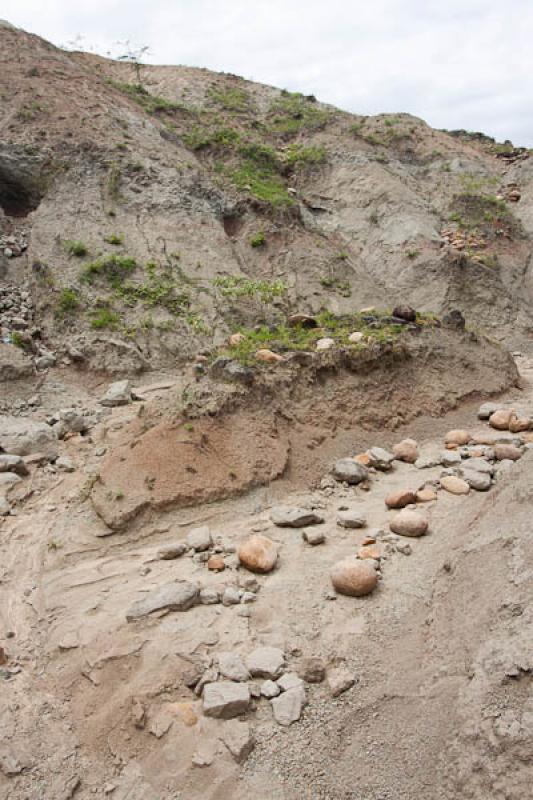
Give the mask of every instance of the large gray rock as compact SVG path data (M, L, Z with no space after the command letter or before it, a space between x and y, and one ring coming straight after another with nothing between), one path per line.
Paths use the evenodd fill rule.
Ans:
M479 457L474 457L468 459L464 461L462 465L462 469L472 471L485 473L489 474L493 474L494 470L494 466L484 459Z
M396 457L394 454L380 447L374 447L367 451L367 455L369 459L369 466L373 467L381 471L386 471L390 470Z
M271 513L271 520L276 526L283 527L291 527L295 528L304 527L310 525L322 523L324 521L324 517L314 511L295 507L281 506L274 508Z
M102 406L113 407L125 405L131 402L131 383L127 380L123 380L111 383L100 402Z
M0 493L4 494L13 486L21 481L20 476L14 473L10 472L2 472L0 475Z
M486 491L490 489L492 483L490 474L486 472L478 472L467 469L463 469L461 472L463 480L473 489L477 491Z
M0 448L6 453L23 456L35 453L43 453L48 459L55 459L58 454L58 443L57 436L53 428L43 422L32 421L25 418L5 417L0 417Z
M337 515L337 525L346 528L356 529L365 527L367 523L365 515L358 509L354 508L347 508L339 511Z
M347 482L352 485L356 485L364 481L368 478L368 471L366 467L350 458L344 458L336 461L333 467L332 472L333 476L339 481Z
M457 466L460 465L462 460L459 452L452 450L445 450L440 455L440 462L442 466L447 467Z
M255 746L250 724L246 722L241 722L237 720L231 720L224 723L221 736L222 740L234 758L237 763L241 763L245 760Z
M212 537L208 526L200 526L191 530L187 536L187 545L191 548L198 552L204 551L210 548L212 544Z
M230 719L244 713L248 708L250 701L250 691L248 685L244 683L237 683L230 681L222 681L205 685L203 692L203 711L206 716L222 719Z
M221 675L229 680L237 682L243 682L248 680L250 676L242 660L238 654L231 652L220 652L217 656L218 668Z
M271 700L274 717L277 723L283 726L288 726L300 719L306 700L303 684L289 689Z
M163 585L157 589L134 603L127 612L126 617L128 622L147 616L154 612L163 610L172 611L185 611L192 607L199 599L199 585L188 581L181 581Z
M8 344L0 343L0 385L4 382L22 379L30 376L33 372L33 368L31 360L27 357L21 349L12 344Z
M255 649L245 660L246 666L249 672L252 677L258 677L276 679L281 673L284 667L285 659L283 651L278 648L267 646L263 646Z
M10 472L15 473L20 476L25 476L29 474L28 468L22 457L18 455L0 454L0 473L5 472Z

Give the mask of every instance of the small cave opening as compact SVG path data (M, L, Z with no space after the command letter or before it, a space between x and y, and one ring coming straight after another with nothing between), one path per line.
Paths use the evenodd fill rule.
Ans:
M0 207L7 217L25 217L37 208L42 198L42 194L38 187L38 178L23 171L19 171L12 163L8 163L0 161Z
M222 222L226 235L231 238L236 236L239 232L242 226L242 220L236 215L224 215Z

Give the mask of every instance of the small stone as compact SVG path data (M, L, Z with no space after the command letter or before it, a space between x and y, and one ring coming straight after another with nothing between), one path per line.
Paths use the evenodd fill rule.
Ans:
M223 557L219 555L213 555L209 557L207 562L207 566L209 570L218 572L224 570L226 566L225 562Z
M303 681L297 674L292 672L287 672L282 677L277 680L277 685L280 687L281 691L287 691L291 689L296 687L303 686Z
M377 572L367 561L363 561L348 557L336 563L332 568L330 572L331 581L336 591L342 594L352 596L363 596L369 594L376 588L378 580Z
M490 426L497 430L508 430L511 420L516 416L514 410L504 409L499 409L492 414L489 418L489 422Z
M443 489L450 493L457 495L465 495L469 493L470 487L468 483L460 478L453 475L447 476L440 479L440 484Z
M206 716L221 719L229 719L238 716L247 711L250 701L250 694L249 687L244 683L238 683L230 681L217 681L219 682L206 684L203 691L203 712Z
M412 439L405 439L394 445L392 449L396 459L408 463L415 463L419 456L419 451L417 442Z
M462 459L460 453L452 450L450 451L443 451L440 455L440 462L442 466L447 467L452 467L461 464Z
M431 502L437 500L437 493L432 489L426 487L416 492L416 502L421 503Z
M302 660L298 669L298 673L303 680L309 683L320 683L324 680L326 672L324 663L319 657L307 657Z
M187 536L187 543L188 547L193 549L197 552L201 552L209 549L212 545L212 537L208 526L203 526L192 529Z
M324 522L324 517L314 511L294 507L280 506L272 509L270 517L272 522L279 527L291 527L295 528L304 527Z
M416 311L411 306L405 305L397 305L393 310L392 315L397 318L405 320L407 322L416 322Z
M325 535L322 530L312 529L313 530L305 531L307 530L302 531L302 536L304 540L309 544L315 546L321 544L325 542Z
M485 472L476 472L465 468L462 471L462 476L465 482L473 489L477 491L486 491L490 489L492 484L491 475Z
M268 349L258 349L255 354L255 358L259 361L266 363L276 363L280 362L284 360L282 356Z
M241 333L235 333L230 336L228 340L228 344L232 347L236 346L245 340L246 337Z
M316 328L318 325L316 318L312 316L308 315L304 313L296 313L289 316L287 321L291 327L295 327L299 326L307 329Z
M261 695L269 699L277 696L280 694L281 690L277 683L271 680L265 680L261 685Z
M68 456L62 456L57 459L55 463L55 467L61 471L64 472L70 473L75 471L75 467L72 461Z
M412 551L411 545L407 542L397 542L394 546L396 551L402 554L407 556L411 555Z
M479 408L477 416L481 420L489 420L490 416L501 408L497 404L488 402L483 404Z
M176 559L180 557L186 552L187 548L186 544L183 542L176 542L176 543L167 545L161 548L157 552L157 558L161 560L172 560Z
M220 593L216 588L210 587L205 587L200 590L199 600L201 604L206 605L210 605L217 604L221 602L221 598Z
M462 469L472 471L486 473L490 475L494 472L494 468L485 458L477 457L473 457L464 461L462 465Z
M398 490L389 494L385 498L385 503L389 509L400 509L416 502L416 491L405 489L403 490Z
M21 477L24 477L30 474L26 463L22 457L18 455L13 455L0 453L0 472L9 472L17 474Z
M288 726L300 719L303 708L305 704L305 690L303 685L294 687L274 698L271 701L274 717L277 723L283 726Z
M357 332L352 332L348 337L348 341L349 341L356 344L362 342L364 338L364 334L362 332L356 331Z
M471 435L468 431L461 429L454 429L447 433L444 440L446 444L455 444L460 446L468 444L471 439Z
M221 675L226 678L233 681L240 682L247 681L250 675L238 653L229 652L221 652L217 654L217 659L218 669Z
M255 593L245 591L242 596L241 599L241 603L246 604L252 603L256 601L257 597Z
M342 509L337 513L337 524L341 527L352 529L359 529L365 527L367 523L366 517L358 510L354 508L348 508Z
M241 597L239 591L236 587L232 586L225 587L222 597L222 604L225 606L236 605L240 604Z
M497 461L508 460L516 461L522 457L522 451L517 447L513 445L509 444L495 444L494 449L495 457Z
M126 615L127 622L134 621L157 611L186 611L194 605L199 598L199 585L186 581L181 581L172 583L166 584L151 592L141 599L137 601L131 606Z
M363 453L359 453L355 456L353 460L357 463L367 467L370 465L370 458L369 453L365 452Z
M131 402L131 384L127 379L110 384L104 396L100 401L101 405L108 407L113 407L125 405Z
M333 476L339 481L346 482L351 485L356 485L368 479L368 469L363 465L358 463L354 460L349 458L344 458L336 461L333 467L332 472Z
M407 509L403 509L391 519L390 524L391 531L399 535L414 537L418 537L424 535L428 528L428 522L423 516L416 511Z
M381 559L382 555L380 549L374 545L365 545L360 548L358 552L358 558L364 560L369 559L373 559L377 561Z
M348 690L355 684L355 677L345 666L339 666L328 670L327 675L327 680L332 697L336 697Z
M237 553L239 561L242 565L251 571L257 573L268 573L275 567L278 557L278 550L276 544L268 538L259 534L255 534L250 537L243 543L239 547Z
M323 351L328 350L335 346L335 340L329 337L325 337L320 339L316 341L316 351Z
M440 456L420 456L414 463L415 468L420 469L425 469L432 468L440 464Z
M246 722L240 722L236 720L231 720L224 723L222 730L222 740L238 764L243 763L252 751L254 746L254 741L250 725Z
M260 677L264 678L277 679L282 672L285 662L285 657L283 652L278 648L267 646L263 646L255 649L245 660L246 666L252 677Z
M380 447L374 447L367 451L369 459L369 466L381 471L387 471L391 469L395 458L394 454Z

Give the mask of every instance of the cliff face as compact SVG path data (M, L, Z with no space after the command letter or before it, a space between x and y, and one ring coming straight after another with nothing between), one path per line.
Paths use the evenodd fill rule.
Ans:
M289 310L342 313L373 304L386 307L405 300L418 308L439 313L458 307L473 328L485 330L500 340L519 344L531 330L533 203L533 169L528 153L484 138L438 132L409 114L357 117L307 98L223 74L183 67L139 67L78 53L66 53L23 31L0 26L0 236L0 271L7 285L27 284L34 296L42 338L52 349L81 348L94 366L111 371L168 364L219 342L237 326L276 321Z

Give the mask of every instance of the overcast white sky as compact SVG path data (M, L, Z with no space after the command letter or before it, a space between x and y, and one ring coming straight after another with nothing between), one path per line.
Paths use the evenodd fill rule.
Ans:
M149 62L200 66L238 74L251 79L310 94L353 112L366 114L406 111L421 117L435 127L479 129L501 140L509 138L519 145L533 146L533 0L298 0L0 0L0 17L63 46L81 34L83 49L117 53L116 42L128 40L133 44L150 46Z

